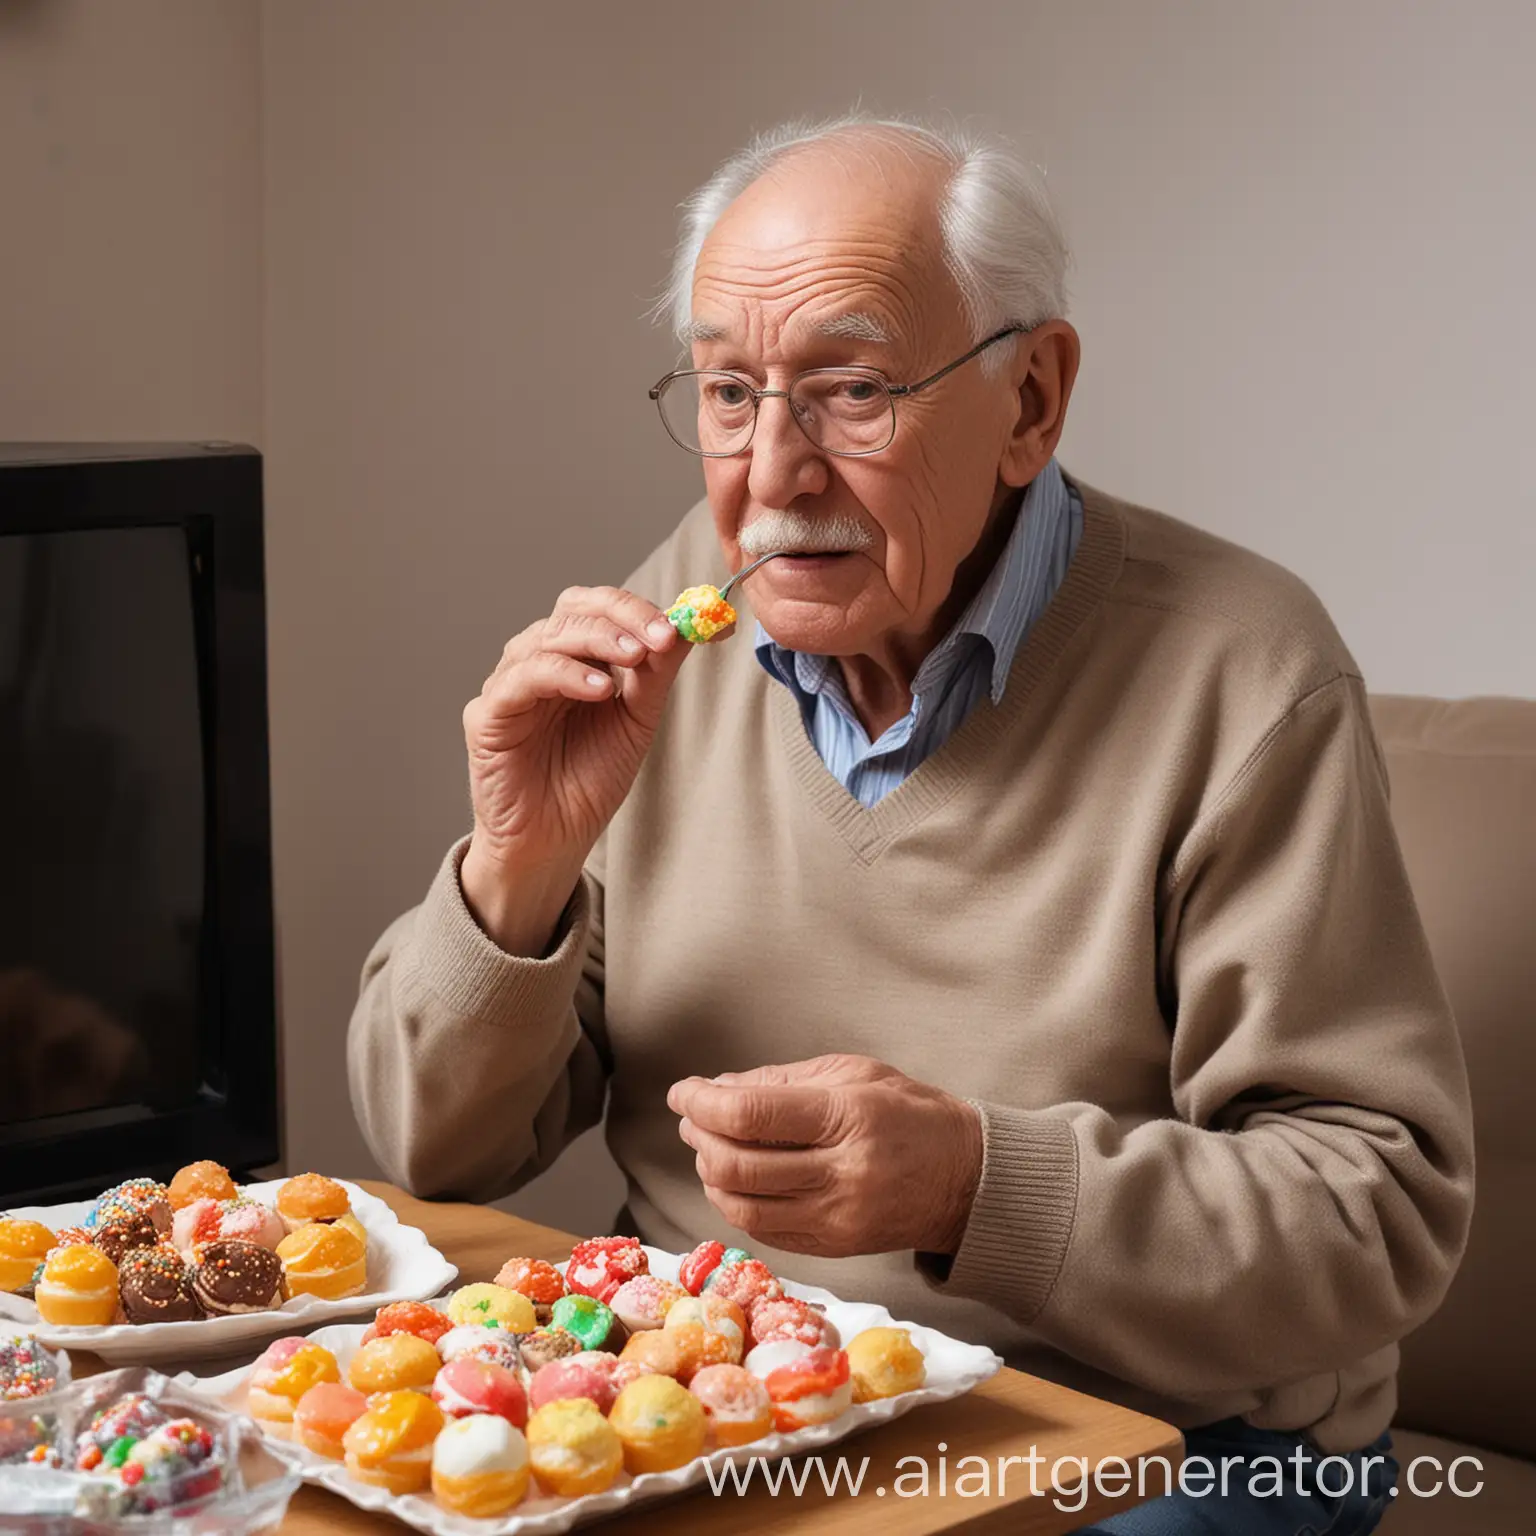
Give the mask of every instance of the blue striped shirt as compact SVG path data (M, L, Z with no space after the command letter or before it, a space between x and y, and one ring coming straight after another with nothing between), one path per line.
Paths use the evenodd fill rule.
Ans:
M836 658L794 652L776 644L759 623L755 643L757 656L769 674L787 686L798 702L810 738L826 767L861 804L873 807L947 740L988 692L994 706L1001 700L1017 648L1057 592L1082 535L1082 506L1053 459L1027 488L1017 520L999 561L953 628L923 661L913 680L910 711L872 743L854 711Z

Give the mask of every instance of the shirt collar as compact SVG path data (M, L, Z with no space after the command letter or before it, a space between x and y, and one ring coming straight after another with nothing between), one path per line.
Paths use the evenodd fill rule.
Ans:
M1053 457L1028 486L1004 550L976 594L949 631L920 666L912 685L917 696L937 677L942 677L968 635L990 646L992 657L990 693L994 706L1000 703L1017 649L1038 608L1029 591L1031 570L1040 570L1043 551L1058 538L1063 520L1070 518L1069 492L1058 464ZM754 638L755 654L768 673L792 688L813 694L826 688L830 672L830 658L792 651L773 640L759 621Z

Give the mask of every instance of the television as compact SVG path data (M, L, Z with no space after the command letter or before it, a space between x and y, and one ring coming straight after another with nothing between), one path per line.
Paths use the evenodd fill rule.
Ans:
M165 1178L187 1161L212 1157L240 1176L279 1159L280 1137L269 799L261 456L243 444L0 444L0 1207L85 1197L135 1174Z

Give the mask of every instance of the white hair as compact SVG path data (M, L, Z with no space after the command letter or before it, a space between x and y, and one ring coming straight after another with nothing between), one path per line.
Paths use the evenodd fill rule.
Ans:
M680 342L691 340L691 310L694 273L700 249L728 205L789 153L828 140L844 141L839 147L889 146L939 159L951 169L938 210L946 264L959 289L976 342L1009 324L1030 327L1065 314L1068 249L1048 195L1043 170L1020 159L1003 141L959 128L856 112L823 121L794 121L758 135L744 148L732 156L684 203L681 230L667 287L654 312L669 319ZM1002 368L1012 347L1002 344L985 354L981 363L990 373Z

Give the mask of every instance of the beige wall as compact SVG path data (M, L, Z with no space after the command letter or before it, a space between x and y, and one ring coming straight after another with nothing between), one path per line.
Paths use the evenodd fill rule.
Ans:
M367 1171L342 1080L343 1032L363 954L385 922L416 899L466 816L458 713L507 639L569 582L619 579L695 492L692 467L664 441L643 394L673 350L641 317L663 274L676 203L755 125L850 104L952 112L1014 135L1047 165L1079 258L1072 291L1086 359L1063 456L1078 473L1261 548L1315 584L1379 690L1536 693L1536 474L1529 445L1536 413L1536 213L1526 161L1536 128L1522 69L1536 47L1536 9L1522 4L1254 4L787 3L734 13L692 2L555 8L455 0L271 0L255 5L0 3L0 169L7 192L0 252L0 430L5 434L257 437L267 447L275 818L292 1163ZM618 1189L591 1156L519 1198L523 1208L578 1228L603 1224Z
M90 0L0 0L0 436L9 439L262 439L261 307L262 294L261 90L258 11L246 0L144 0L105 5Z

